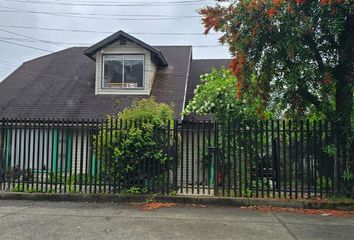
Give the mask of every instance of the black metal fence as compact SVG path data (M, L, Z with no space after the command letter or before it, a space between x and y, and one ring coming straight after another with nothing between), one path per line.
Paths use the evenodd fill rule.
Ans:
M234 197L300 198L328 197L340 195L353 198L354 182L353 148L351 139L341 140L346 146L340 145L336 139L336 125L326 121L292 121L274 120L252 121L237 121L226 124L208 121L198 122L171 122L148 129L143 123L129 122L114 118L104 120L32 119L0 119L0 190L5 191L46 192L123 193L142 193L218 195Z

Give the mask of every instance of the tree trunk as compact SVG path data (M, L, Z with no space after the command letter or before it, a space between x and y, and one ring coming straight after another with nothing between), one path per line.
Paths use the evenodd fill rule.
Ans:
M338 71L335 77L337 81L336 86L336 110L335 123L337 151L336 166L336 170L335 168L337 179L337 186L341 187L344 190L346 183L342 178L345 171L351 170L352 163L351 154L352 150L351 131L351 115L353 104L353 95L350 84L348 79L348 75L345 74L345 71L339 71L342 69L337 67Z
M342 133L345 134L351 127L351 116L353 105L353 93L350 81L350 75L345 67L336 66L338 67L335 70L336 88L335 101L336 99L336 120L339 126L342 130Z
M354 66L354 32L353 15L349 15L344 25L344 30L339 37L339 64L334 69L333 73L336 83L336 92L335 96L336 104L336 110L335 114L336 122L336 128L337 150L338 154L337 159L337 171L339 184L344 180L342 178L344 171L350 171L352 167L352 158L353 150L352 141L351 118L353 107L353 94Z

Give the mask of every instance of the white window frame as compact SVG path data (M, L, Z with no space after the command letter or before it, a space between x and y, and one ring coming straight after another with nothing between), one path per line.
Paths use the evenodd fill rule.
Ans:
M101 70L102 68L101 83L101 89L107 90L105 89L124 90L145 90L146 85L145 80L146 76L145 75L145 55L143 54L106 54L102 55L102 63ZM105 71L105 61L107 58L110 59L122 60L123 61L122 80L124 84L124 72L125 70L124 65L125 67L124 62L126 57L131 57L133 56L138 57L142 57L142 59L138 59L143 61L143 77L142 82L143 86L141 87L131 87L127 88L121 87L105 87L104 85L105 77L104 79L105 74L104 69Z

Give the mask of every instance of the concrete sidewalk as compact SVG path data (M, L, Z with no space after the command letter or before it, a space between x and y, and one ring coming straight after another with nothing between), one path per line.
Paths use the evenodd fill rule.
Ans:
M220 239L338 239L352 239L354 232L354 218L342 217L299 215L291 213L266 213L237 208L228 208L208 207L204 208L192 207L181 207L163 208L152 211L143 211L130 205L102 203L44 202L1 200L0 205L0 240L29 239L101 239Z

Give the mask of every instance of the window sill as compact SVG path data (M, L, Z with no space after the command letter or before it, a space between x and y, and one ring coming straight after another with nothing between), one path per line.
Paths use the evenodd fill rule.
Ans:
M149 95L150 93L151 92L146 89L124 89L113 88L109 89L98 89L96 95Z

